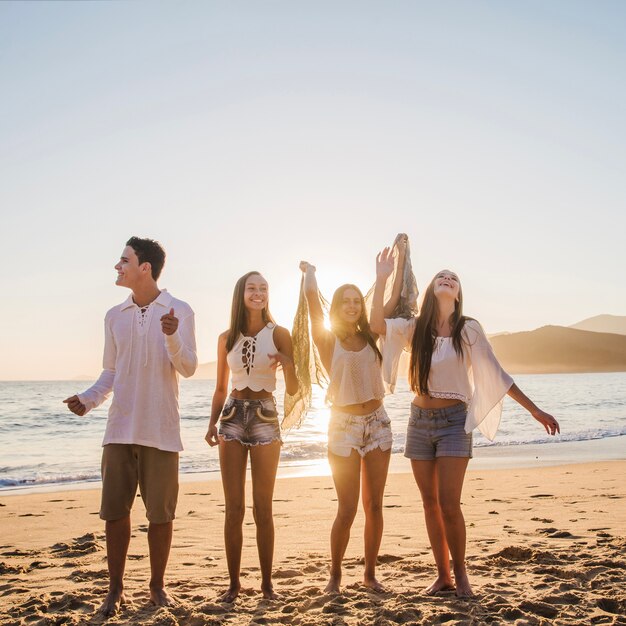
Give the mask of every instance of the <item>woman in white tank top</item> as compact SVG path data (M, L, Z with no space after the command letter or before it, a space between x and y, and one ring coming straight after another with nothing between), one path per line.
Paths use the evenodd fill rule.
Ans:
M249 272L237 281L233 296L230 328L219 336L216 388L212 399L210 420L206 440L212 446L219 445L220 468L225 498L225 520L224 533L230 582L229 589L220 597L220 601L233 602L240 592L240 568L243 538L243 524L245 509L245 480L248 456L250 457L254 516L257 529L257 542L262 580L261 587L264 598L273 599L272 572L274 537L272 501L281 443L280 429L273 392L276 385L276 367L282 366L287 392L295 395L298 386L292 357L293 353L291 337L287 329L275 325L268 308L268 283L258 272ZM230 397L228 393L228 379L232 372Z
M382 502L392 445L390 422L383 406L384 391L381 369L381 356L369 327L363 296L355 285L344 285L335 291L330 308L331 331L324 328L324 316L315 278L315 267L306 262L301 262L300 267L304 274L304 289L308 305L313 339L329 377L329 386L326 400L332 406L329 427L328 457L337 494L338 507L331 533L331 564L330 577L325 592L336 592L340 590L343 557L349 541L350 531L358 506L361 478L365 521L365 561L364 584L375 591L385 591L375 576L375 568L383 530ZM389 302L391 311L398 296L397 291Z

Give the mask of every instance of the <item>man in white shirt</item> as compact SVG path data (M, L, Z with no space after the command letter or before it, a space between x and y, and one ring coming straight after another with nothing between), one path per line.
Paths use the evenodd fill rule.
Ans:
M163 248L155 240L132 237L127 243L115 268L118 274L116 284L131 289L132 293L125 302L109 310L105 318L105 342L102 373L94 385L85 391L64 400L70 410L80 416L99 405L113 392L103 444L102 469L103 490L100 517L106 521L106 545L110 581L108 595L99 610L106 616L113 615L124 601L123 578L131 532L130 513L138 485L146 508L151 571L150 598L156 606L166 606L172 602L165 589L164 575L169 554L178 493L178 454L182 449L178 408L178 373L188 378L196 371L197 363L193 310L184 302L174 298L156 285L166 258Z

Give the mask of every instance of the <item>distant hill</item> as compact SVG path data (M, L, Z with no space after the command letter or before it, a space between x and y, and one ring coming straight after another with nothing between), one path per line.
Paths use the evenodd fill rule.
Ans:
M194 374L193 378L200 379L216 379L217 361L207 362L208 363L199 364L195 374Z
M495 336L490 339L491 343L498 358L505 369L512 373L544 373L603 372L626 371L626 336L619 334L595 332L557 326L546 326L536 330Z
M605 333L610 333L626 335L626 316L618 316L605 314L588 318L570 326L572 328L589 331Z

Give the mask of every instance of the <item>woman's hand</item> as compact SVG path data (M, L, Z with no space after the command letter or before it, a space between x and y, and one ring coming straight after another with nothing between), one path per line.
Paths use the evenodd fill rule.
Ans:
M277 370L279 367L283 369L286 366L293 366L293 359L284 354L279 352L271 354L270 352L267 356L271 359L270 366L273 370Z
M205 436L205 440L209 445L209 446L213 447L219 443L217 425L210 422L207 432Z
M551 415L539 409L531 413L533 417L543 425L547 433L554 436L557 432L560 434L560 427L556 419Z
M299 267L302 272L306 273L309 269L314 272L316 271L316 267L306 261L300 261Z
M391 247L386 247L376 256L376 274L377 278L382 278L386 281L393 272L395 263Z
M397 247L398 251L400 255L404 255L406 253L408 242L408 235L405 233L399 233L396 237L394 242L394 246Z

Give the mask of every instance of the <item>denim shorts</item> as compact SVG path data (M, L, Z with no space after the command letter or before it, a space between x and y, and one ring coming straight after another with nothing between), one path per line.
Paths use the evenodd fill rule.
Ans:
M273 397L255 400L245 400L229 397L224 406L220 418L218 435L226 441L239 441L242 445L251 446L270 444L275 441L282 442L275 400Z
M329 423L328 442L328 450L337 456L349 457L352 450L356 450L362 458L369 452L379 447L384 451L389 450L392 445L392 435L389 418L382 404L375 412L361 416L339 411L331 410L331 418Z
M452 406L438 409L422 409L411 403L411 414L408 425L405 452L405 457L416 460L433 460L438 457L459 457L472 458L472 433L465 433L465 424L467 413L467 405L460 403Z

